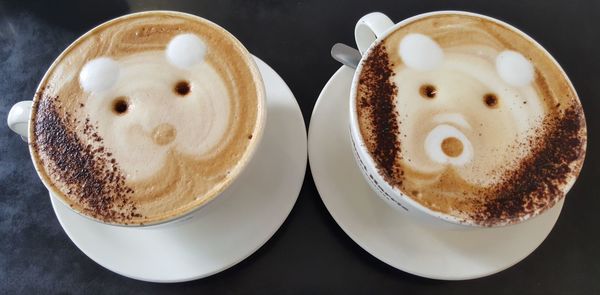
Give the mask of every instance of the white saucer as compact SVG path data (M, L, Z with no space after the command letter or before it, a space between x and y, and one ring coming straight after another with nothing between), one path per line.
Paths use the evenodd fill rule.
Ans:
M229 189L199 212L193 219L170 226L154 228L129 228L104 225L78 215L52 196L52 203L57 217L64 230L77 247L95 262L112 271L134 279L156 282L177 282L193 280L220 272L238 263L256 251L271 238L287 217L296 201L305 176L306 164L306 131L302 115L293 94L278 74L260 59L255 58L264 80L267 96L267 121L263 140L251 163Z
M563 203L558 204L547 212L538 217L518 225L491 229L447 230L437 229L422 225L390 207L372 192L360 173L353 157L350 142L348 116L350 86L354 71L344 66L338 70L328 82L321 93L312 114L309 131L309 160L314 181L322 199L329 212L342 229L362 248L380 260L400 270L423 277L448 280L458 280L478 278L499 272L519 262L535 250L543 241L551 231L560 213Z

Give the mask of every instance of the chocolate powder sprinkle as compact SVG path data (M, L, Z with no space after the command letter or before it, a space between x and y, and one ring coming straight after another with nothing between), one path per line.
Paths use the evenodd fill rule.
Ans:
M396 164L398 156L400 158L400 143L397 137L399 128L397 119L398 114L395 108L395 97L397 93L397 86L390 79L394 74L392 69L393 65L390 61L384 44L382 43L374 47L368 57L364 62L360 77L358 89L358 97L359 111L368 112L370 120L368 128L370 129L371 138L365 138L368 144L372 144L373 157L379 171L390 184L400 186L403 178L403 174L400 166Z
M477 223L487 226L497 223L513 223L530 214L550 208L564 196L564 187L574 174L578 173L580 163L585 151L585 136L581 132L586 127L580 105L574 105L564 110L561 116L553 117L544 121L540 132L536 132L536 136L530 138L528 144L532 145L533 149L529 156L522 160L515 169L504 174L501 183L490 190L486 190L488 195L483 198L477 209L471 216Z
M39 96L34 107L35 118L33 127L34 139L31 147L41 156L40 161L51 181L60 181L62 187L61 191L66 194L67 198L81 205L84 211L94 217L107 222L114 222L118 220L129 220L135 217L141 217L136 211L130 198L133 190L125 185L125 179L118 166L102 146L94 148L91 144L87 144L75 134L68 124L70 115L60 116L60 107L55 104L57 97L49 97L38 94ZM84 133L90 137L91 141L101 145L103 139L95 133L95 128L87 118L84 127ZM43 163L47 160L52 163Z

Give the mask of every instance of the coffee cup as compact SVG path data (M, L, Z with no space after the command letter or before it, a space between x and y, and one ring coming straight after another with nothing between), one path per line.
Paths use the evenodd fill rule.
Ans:
M549 53L529 36L508 24L490 17L462 11L439 11L417 15L395 24L383 13L370 13L360 19L355 28L356 44L362 56L351 85L349 123L354 155L358 166L372 190L389 205L425 224L454 228L495 227L520 223L543 213L562 200L573 185L581 169L585 154L587 135L583 111L576 92L564 71Z
M231 185L250 161L260 143L266 119L265 91L260 73L251 55L236 38L220 26L198 16L172 11L149 11L122 16L99 25L77 39L59 55L44 75L32 101L23 101L14 105L8 114L7 125L29 143L29 151L38 175L51 194L72 210L87 218L110 225L140 227L170 224L193 217Z

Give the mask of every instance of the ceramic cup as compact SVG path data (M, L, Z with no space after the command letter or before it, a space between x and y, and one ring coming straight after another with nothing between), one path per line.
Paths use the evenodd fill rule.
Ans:
M60 196L54 196L59 200L67 207L79 214L85 217L95 221L114 226L137 227L141 228L163 226L171 225L188 220L201 214L205 210L200 210L208 205L219 196L223 194L223 191L237 181L238 177L253 157L257 148L260 144L265 125L267 112L265 98L265 91L263 81L260 73L251 55L235 37L217 25L207 20L194 15L179 12L169 11L150 11L130 14L113 19L99 25L83 35L76 40L61 53L46 72L37 89L36 93L41 91L40 87L48 77L48 73L57 65L63 55L80 42L91 35L95 31L128 18L136 17L142 15L172 15L201 20L209 23L225 31L233 42L240 44L244 52L245 58L251 62L249 71L253 73L255 80L259 85L258 90L258 97L263 108L259 117L257 126L253 135L254 141L248 146L247 155L241 159L242 162L240 168L235 170L235 173L230 174L231 180L226 184L225 188L215 195L211 196L209 200L190 210L182 212L178 215L150 224L134 224L106 223L100 220L93 218L74 209L70 206ZM24 141L27 141L32 131L31 125L32 119L31 111L33 102L32 100L28 100L19 102L12 106L7 118L7 123L10 129L19 134ZM48 190L54 195L58 194L44 180L36 166L36 172ZM33 158L34 151L29 144L30 156Z
M369 153L360 131L357 112L357 90L359 77L363 67L363 62L376 44L401 27L418 20L438 14L456 14L473 16L501 24L534 43L538 44L523 32L501 21L482 15L459 11L438 11L418 15L408 18L398 23L394 24L388 16L379 12L373 12L362 17L356 25L355 30L356 43L362 57L355 72L351 87L349 115L350 119L350 131L355 159L364 177L373 191L382 199L392 207L404 214L408 214L419 222L437 227L456 229L478 228L482 226L472 220L459 218L452 215L432 210L409 197L399 189L389 184L379 172L373 158ZM544 51L547 57L551 59L560 70L560 67L548 52ZM566 185L565 195L574 182L574 180ZM503 226L507 224L499 224L485 225L489 227ZM564 77L572 89L572 85L565 74ZM524 221L533 216L529 216L519 221ZM545 50L539 45L540 49Z

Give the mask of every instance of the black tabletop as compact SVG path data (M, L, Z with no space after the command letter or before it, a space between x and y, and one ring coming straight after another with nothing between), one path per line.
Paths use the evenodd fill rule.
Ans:
M587 158L580 177L569 194L558 222L545 242L532 254L514 267L495 275L470 281L450 282L425 279L396 270L371 256L346 236L324 207L308 169L299 198L289 218L269 242L246 260L223 272L201 280L174 284L159 284L136 281L108 271L88 258L69 240L54 215L47 192L34 171L26 145L2 123L0 127L0 294L69 293L127 294L132 293L236 294L240 293L277 294L336 293L344 294L427 293L465 294L600 294L600 200L594 182L599 176L596 133L600 131L600 96L600 2L595 0L583 1L538 0L534 1L433 1L415 0L393 1L162 1L100 1L92 3L69 1L26 1L0 2L0 117L4 121L11 105L18 101L31 99L38 83L47 68L58 54L77 37L101 22L131 12L156 9L167 9L188 12L214 21L233 33L253 53L273 67L288 84L298 100L308 128L312 108L323 86L340 65L329 57L330 46L337 41L353 45L353 25L363 15L372 11L383 11L395 21L423 12L445 9L465 10L486 14L509 22L535 38L559 61L577 89L587 116L589 138Z

